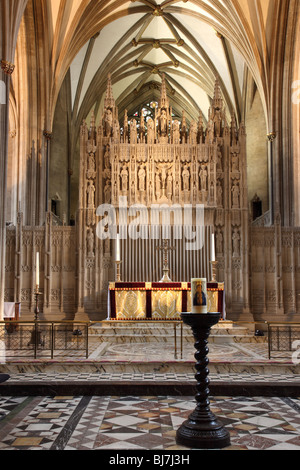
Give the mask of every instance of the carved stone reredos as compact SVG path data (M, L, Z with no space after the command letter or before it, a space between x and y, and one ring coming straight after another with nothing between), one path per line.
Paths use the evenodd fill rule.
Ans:
M145 121L142 115L139 120L133 119L129 122L126 110L123 128L121 133L118 118L118 112L113 95L111 79L109 74L101 122L96 131L94 114L92 114L89 132L85 130L87 126L83 124L81 135L82 146L81 157L81 187L83 191L81 195L81 207L91 209L104 202L117 205L120 196L126 196L129 204L142 203L148 206L154 203L181 204L203 204L207 208L240 209L247 209L246 176L242 169L246 160L245 130L243 125L239 130L234 115L229 126L226 121L224 105L218 78L215 83L214 95L211 106L208 111L208 120L205 129L202 113L197 121L193 121L187 126L184 110L180 121L172 119L172 110L168 100L165 76L162 76L161 95L153 117Z

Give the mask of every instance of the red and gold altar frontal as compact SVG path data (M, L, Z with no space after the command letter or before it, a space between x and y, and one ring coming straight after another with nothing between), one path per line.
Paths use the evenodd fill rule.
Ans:
M163 282L110 282L109 286L108 320L181 320L181 313L191 311L191 283L187 282L173 282L167 283ZM217 282L213 283L207 282L207 300L208 312L220 312L222 319L225 319L225 298L224 283Z

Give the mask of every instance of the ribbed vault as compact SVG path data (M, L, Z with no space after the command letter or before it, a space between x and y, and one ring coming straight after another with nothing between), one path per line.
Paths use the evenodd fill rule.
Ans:
M68 93L68 154L67 171L72 174L76 165L76 146L81 122L94 110L99 121L101 115L108 74L111 74L114 95L122 122L126 108L129 116L147 103L157 100L162 74L165 74L171 106L175 115L180 116L185 109L187 121L197 118L201 112L205 121L213 94L215 79L219 79L228 119L234 114L238 123L246 120L248 107L259 97L266 133L282 133L282 139L289 139L286 122L291 119L291 82L294 78L293 66L285 70L284 61L287 57L291 65L295 62L293 41L286 31L296 29L299 22L299 0L54 0L29 0L20 30L17 48L15 82L22 80L23 88L14 87L11 99L18 115L21 138L18 145L28 147L22 154L26 155L32 141L39 142L44 131L53 132L59 93ZM289 192L288 200L283 201L282 180L289 183L294 162L284 163L280 143L274 149L273 197L281 212L286 205L287 224L292 216L293 190ZM26 79L28 84L28 101L22 101ZM29 128L26 117L30 114L37 120ZM42 201L38 212L43 213Z

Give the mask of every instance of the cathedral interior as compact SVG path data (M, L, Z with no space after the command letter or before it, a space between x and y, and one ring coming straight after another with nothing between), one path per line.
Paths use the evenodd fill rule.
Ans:
M234 320L260 321L265 320L298 321L300 305L299 110L299 0L134 1L36 0L2 0L1 55L1 199L1 304L12 302L21 302L23 318L32 318L37 269L39 269L40 310L46 319L87 318L94 320L105 319L108 283L115 280L114 241L99 239L97 208L106 202L116 206L120 196L127 197L128 205L143 204L148 212L152 204L204 206L206 238L202 250L185 252L177 239L170 257L170 276L176 282L189 282L192 277L210 277L210 235L214 234L216 247L217 279L225 283L227 318ZM157 282L161 277L162 263L149 239L121 242L121 281ZM35 265L38 252L40 266Z
M159 460L142 462L163 465L194 463L187 449L274 450L299 450L300 442L300 65L300 0L0 0L0 450L102 450L101 463L142 465L134 451L151 450ZM195 465L199 465L202 455L194 452Z

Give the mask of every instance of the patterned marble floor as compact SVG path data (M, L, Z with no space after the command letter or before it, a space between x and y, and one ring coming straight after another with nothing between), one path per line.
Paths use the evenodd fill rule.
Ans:
M105 450L110 452L104 454L106 459L117 450L128 450L134 456L134 452L139 450L164 451L183 451L188 449L176 444L175 435L177 429L195 407L194 397L151 396L131 397L108 396L104 397L84 396L57 396L55 397L0 397L0 450ZM214 397L211 401L211 408L231 434L231 446L226 448L230 450L300 450L300 398L224 397Z

